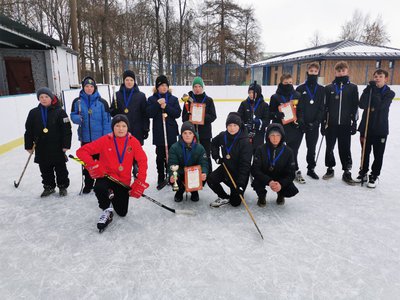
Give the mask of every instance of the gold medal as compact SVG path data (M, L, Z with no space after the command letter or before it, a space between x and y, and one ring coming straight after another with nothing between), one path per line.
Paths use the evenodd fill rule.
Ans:
M125 108L124 112L127 113L129 112L128 108Z
M48 133L48 129L46 128L44 128L43 131L44 133Z
M227 158L228 160L231 158L230 154L227 154L226 156L226 160Z
M88 114L90 114L91 116L92 112L92 109L89 108L88 110Z
M124 169L122 165L121 164L118 168L119 171L123 171L123 169Z
M310 101L310 104L314 104L314 100L312 98Z

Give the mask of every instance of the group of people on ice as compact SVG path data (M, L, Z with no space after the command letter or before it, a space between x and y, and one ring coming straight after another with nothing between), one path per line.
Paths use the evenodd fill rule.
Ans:
M139 198L149 186L147 182L147 157L142 147L149 135L151 118L153 143L155 147L157 174L157 189L162 189L168 182L174 188L176 202L182 202L185 191L190 192L192 201L199 201L199 192L206 182L219 198L209 204L213 207L229 204L239 206L249 182L258 197L257 204L261 207L266 205L267 186L277 194L277 204L282 205L287 197L292 197L298 193L294 180L301 184L306 182L298 166L298 151L304 135L307 148L307 175L314 180L320 179L315 171L316 161L316 147L320 132L326 139L325 163L327 170L322 178L327 180L333 177L336 163L333 151L337 142L343 172L342 180L351 185L365 181L368 187L374 188L381 170L388 130L389 108L395 93L387 86L388 72L378 68L359 99L357 85L350 83L348 63L341 61L335 65L335 80L325 87L318 84L319 64L314 62L308 65L307 80L294 90L291 74L283 74L275 94L271 96L269 104L264 99L260 85L255 82L249 85L247 99L241 102L237 112L231 112L227 117L225 130L213 136L211 124L218 118L213 99L205 93L203 80L198 76L193 80L192 91L182 97L183 103L182 109L177 98L172 94L167 77L163 75L157 77L153 93L148 99L138 88L134 72L129 70L125 71L120 89L114 95L111 106L99 95L94 78L88 77L83 79L80 94L73 102L69 118L50 89L42 88L37 91L39 106L31 110L26 121L25 148L30 153L35 152L35 162L39 164L44 189L40 197L50 196L58 185L60 196L66 196L69 183L66 152L70 149L72 136L70 119L78 126L78 136L82 146L75 152L82 165L83 186L82 193L87 194L94 190L99 206L103 210L98 223L99 230L111 222L114 210L120 216L126 216L130 196ZM364 110L359 127L362 156L361 164L357 178L352 178L351 136L357 132L358 107ZM373 148L374 160L368 177L370 152ZM181 117L183 122L180 131L176 120ZM211 157L219 166L213 171ZM230 188L228 192L222 187L221 182Z

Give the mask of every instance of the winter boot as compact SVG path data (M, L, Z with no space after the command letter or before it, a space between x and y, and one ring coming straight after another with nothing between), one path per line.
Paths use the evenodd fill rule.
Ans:
M91 191L93 187L86 185L85 185L82 191L83 194L89 194Z
M67 196L68 192L67 194L67 189L62 187L59 187L59 196L62 197Z
M342 180L348 184L351 185L355 185L356 182L352 179L351 174L351 172L347 170L345 170L342 176Z
M314 169L310 169L307 171L307 175L313 179L318 180L319 178L319 176L315 173Z
M213 202L210 203L210 206L213 207L219 207L224 205L229 204L229 199L225 199L219 198L217 199Z
M297 176L295 178L297 182L301 184L305 184L306 182L304 178L302 176L301 171L298 170L298 172L297 170L295 175Z
M279 193L278 192L278 196L276 201L277 205L284 205L285 201L285 200L284 196Z
M376 182L378 178L377 176L371 174L369 177L369 181L368 182L367 187L371 188L375 188L377 184L376 183Z
M258 198L257 205L260 207L265 207L266 205L266 195L259 195Z
M105 230L109 223L111 223L113 218L113 208L110 207L110 208L105 209L100 216L99 220L97 224L97 228L98 228L100 233Z
M41 197L46 197L54 193L55 193L55 188L50 186L46 186L45 184L44 189L44 190L40 196Z
M199 195L198 191L195 191L191 193L191 200L195 202L199 201Z
M185 190L182 189L178 190L175 194L174 201L177 202L182 202L183 198L183 195L184 191Z
M327 180L334 177L334 169L330 167L328 169L327 167L327 172L324 174L322 178L325 180Z
M355 180L354 178L354 182L359 183L364 182L368 182L368 177L366 172L365 174L360 172L358 176L357 176Z

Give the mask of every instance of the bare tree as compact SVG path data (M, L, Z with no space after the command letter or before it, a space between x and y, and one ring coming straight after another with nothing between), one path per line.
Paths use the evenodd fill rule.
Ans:
M312 47L317 47L323 44L324 43L320 33L317 29L310 38L309 41L309 46Z

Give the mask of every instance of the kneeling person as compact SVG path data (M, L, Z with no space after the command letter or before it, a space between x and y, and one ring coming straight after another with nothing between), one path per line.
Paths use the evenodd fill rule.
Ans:
M278 194L277 201L277 205L283 205L285 201L285 197L293 197L299 192L293 182L295 178L295 164L292 150L284 143L285 137L282 125L273 122L272 124L268 126L266 136L266 144L262 145L258 147L255 154L251 171L252 175L254 178L252 185L258 196L258 200L257 204L261 207L266 206L266 196L267 192L264 187L269 186L272 190Z
M84 145L77 150L76 154L85 164L85 168L88 170L91 177L97 179L94 188L95 193L98 200L99 206L103 212L96 227L101 231L112 221L113 213L113 208L119 216L125 217L128 211L129 195L138 199L149 185L145 182L147 171L147 157L139 141L128 132L129 122L125 115L119 114L114 117L112 121L112 132L90 143ZM137 178L131 186L132 167L135 161L138 163L138 173ZM99 153L99 160L93 160L92 156ZM122 185L130 186L130 191Z
M174 143L171 147L169 152L168 167L171 185L175 183L175 180L171 166L179 166L178 171L177 183L179 188L175 195L175 201L180 203L183 199L183 194L185 190L186 183L185 180L184 168L197 165L201 166L202 173L200 178L203 182L206 180L209 166L206 152L203 146L197 143L197 138L196 138L194 125L189 121L187 121L182 124L181 131L181 135L178 142ZM191 201L199 201L199 196L198 191L193 191L191 194Z
M207 182L209 186L217 195L218 199L209 205L213 207L218 207L229 203L233 206L239 206L241 202L241 195L243 195L248 183L250 172L253 149L248 137L248 133L243 124L239 114L235 112L230 112L226 121L226 126L227 130L222 132L213 139L211 144L212 158L219 164L224 164L209 174ZM230 189L229 196L223 189L221 182L227 185ZM225 168L226 167L236 184L237 188L236 190L233 183ZM222 153L222 159L220 155L220 148Z

